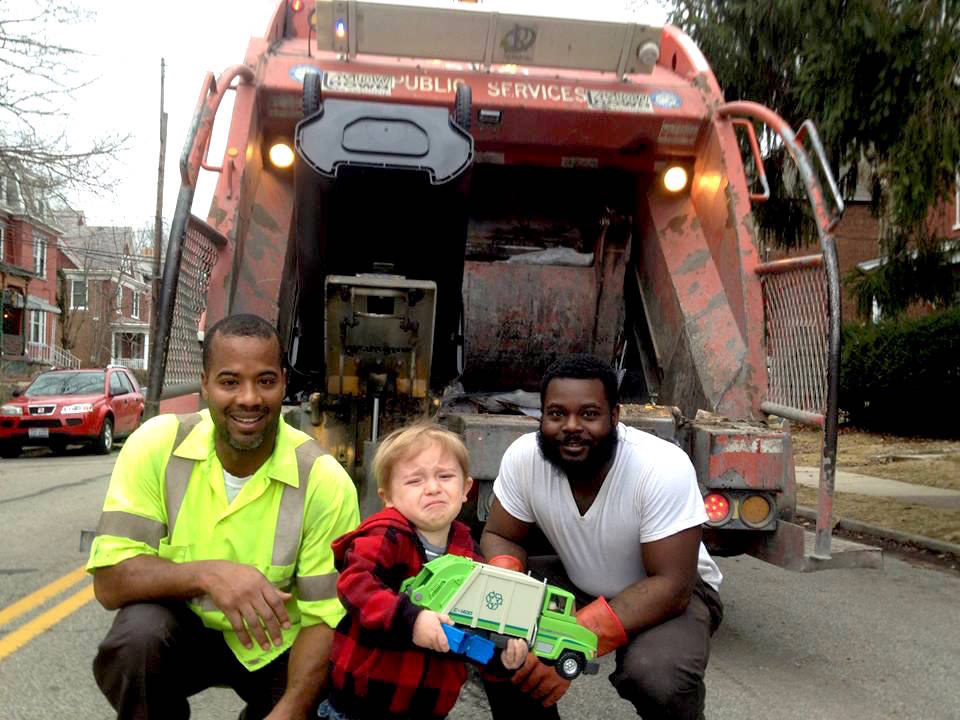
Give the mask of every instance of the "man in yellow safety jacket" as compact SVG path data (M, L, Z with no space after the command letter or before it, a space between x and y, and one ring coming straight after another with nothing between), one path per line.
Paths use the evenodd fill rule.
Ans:
M117 460L87 567L93 574L96 597L106 609L120 609L94 661L94 677L120 718L161 718L171 720L189 717L188 697L213 685L230 685L247 703L244 718L306 718L325 683L333 629L345 613L337 597L331 541L356 527L359 521L356 493L348 474L307 435L285 424L280 414L286 380L279 337L271 324L253 315L235 315L219 321L205 335L201 393L210 410L185 416L161 415L147 422L127 440Z

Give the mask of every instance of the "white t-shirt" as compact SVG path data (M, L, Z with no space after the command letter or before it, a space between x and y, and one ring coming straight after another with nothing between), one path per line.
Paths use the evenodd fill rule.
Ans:
M232 474L224 469L223 471L225 483L225 489L228 500L231 504L242 489L244 485L253 475L249 475L245 477L239 477Z
M694 469L687 455L679 447L643 431L620 424L615 459L594 501L585 515L581 516L566 475L545 460L540 452L535 432L517 438L504 455L494 487L495 496L508 513L523 522L534 523L542 530L558 554L571 581L581 590L592 595L615 596L628 586L646 577L639 545L659 540L705 522L707 518ZM719 569L701 542L697 569L705 582L718 590L722 579Z

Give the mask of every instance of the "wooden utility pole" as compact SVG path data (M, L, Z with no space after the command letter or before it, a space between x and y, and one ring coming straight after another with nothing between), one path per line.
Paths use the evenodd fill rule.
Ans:
M158 171L155 222L152 273L151 328L150 336L151 340L148 357L152 354L157 342L157 306L160 293L161 275L161 254L163 229L162 220L163 192L164 180L167 115L164 109L164 96L165 62L161 57L160 71L160 145Z

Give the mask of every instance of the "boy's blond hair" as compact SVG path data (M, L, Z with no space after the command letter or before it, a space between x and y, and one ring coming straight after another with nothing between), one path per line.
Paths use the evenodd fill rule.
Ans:
M389 492L389 480L394 467L397 463L424 449L430 443L437 443L445 450L451 453L462 470L464 480L469 474L469 454L461 438L455 433L434 423L418 423L392 431L380 442L372 463L372 470L378 489Z

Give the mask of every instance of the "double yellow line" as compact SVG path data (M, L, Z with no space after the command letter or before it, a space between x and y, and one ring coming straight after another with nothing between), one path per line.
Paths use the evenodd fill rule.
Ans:
M13 631L0 638L0 662L25 645L37 636L65 618L93 599L94 595L92 583L88 583L85 587ZM88 577L82 565L75 570L0 610L0 628L17 618L39 607L52 598L83 581Z

